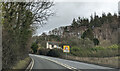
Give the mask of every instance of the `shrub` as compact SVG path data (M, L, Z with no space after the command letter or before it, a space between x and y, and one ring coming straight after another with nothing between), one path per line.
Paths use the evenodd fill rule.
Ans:
M31 47L31 49L32 49L34 53L36 53L38 48L38 45L34 42Z
M113 49L118 49L120 47L116 44L112 45L106 48Z
M42 55L47 55L49 51L49 49L42 48L38 50L37 54Z
M47 56L57 57L61 57L62 50L60 49L51 49L47 54Z
M83 48L90 48L94 47L94 44L92 40L91 42L91 40L87 38L83 39L79 39L74 37L75 38L71 38L67 40L68 44L73 47L74 46L80 47Z
M81 38L85 39L86 38L90 38L88 39L93 40L94 36L92 30L93 29L89 29L87 30L82 34Z
M99 40L96 38L93 39L94 45L99 45Z
M89 55L90 51L86 49L88 48L80 48L75 46L71 48L71 52L69 53L73 54L71 55L78 56L82 57L91 56Z
M75 46L71 48L71 52L70 53L75 56L84 57L108 57L119 56L120 54L118 53L118 49L115 48L118 48L117 45L113 45L108 48L98 46L91 48L83 48L77 47ZM114 49L113 50L113 48L114 48Z
M95 49L100 50L104 50L105 48L100 46L96 46Z

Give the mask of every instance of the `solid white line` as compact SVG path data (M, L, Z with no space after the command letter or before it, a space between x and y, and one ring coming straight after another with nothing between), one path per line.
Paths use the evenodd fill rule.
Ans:
M75 69L73 70L77 69L77 68L70 66L66 64L61 63L57 61L51 59L38 56L36 56L50 61L51 61L64 67L71 70Z
M31 67L29 71L31 71L33 68L34 63L34 59L32 57L31 60L32 58L32 63Z
M31 62L33 61L31 61L25 71L27 71L27 68L28 70L31 65Z
M25 71L29 71L27 70L32 71L29 69L32 69L34 62L34 60L30 57L32 60L29 64Z
M38 55L31 55L34 56L39 57L53 62L62 66L66 68L71 70L75 71L77 71L75 70L80 71L82 70L76 70L78 69L77 68L70 66L66 64L61 63L57 61L53 60L49 58L42 57Z

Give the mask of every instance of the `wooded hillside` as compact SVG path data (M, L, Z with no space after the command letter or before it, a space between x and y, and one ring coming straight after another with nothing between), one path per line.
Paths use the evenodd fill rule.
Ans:
M103 46L108 46L112 44L118 44L118 26L119 24L118 19L118 15L116 14L112 15L111 13L106 14L104 12L100 18L98 15L94 14L94 16L92 16L91 15L90 20L86 18L82 18L78 17L77 19L73 19L73 20L70 26L61 27L59 28L55 28L54 30L50 31L48 36L52 35L59 36L60 38L64 38L68 39L66 38L70 39L72 37L76 37L80 39L81 38L86 39L84 38L89 38L91 40L96 39L100 41L100 45Z
M119 33L118 35L119 27L119 18L117 14L112 15L111 13L105 14L104 12L100 18L98 15L94 14L94 16L91 16L90 20L86 18L82 18L78 17L78 19L73 19L73 20L71 24L72 25L56 28L51 31L50 30L48 35L44 33L40 36L35 36L34 39L36 39L35 42L38 46L38 47L42 48L46 48L46 42L48 41L59 42L63 43L61 45L62 48L62 45L70 45L71 47L71 54L77 56L87 56L85 57L91 56L98 57L102 57L107 56L105 57L114 56L119 56L118 51L119 45ZM104 54L101 53L104 52Z

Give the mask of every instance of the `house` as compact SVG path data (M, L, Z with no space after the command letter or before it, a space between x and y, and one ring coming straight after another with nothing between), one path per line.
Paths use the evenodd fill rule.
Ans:
M53 48L63 49L59 46L60 44L60 42L52 42L48 41L46 44L46 48L49 49L55 49Z

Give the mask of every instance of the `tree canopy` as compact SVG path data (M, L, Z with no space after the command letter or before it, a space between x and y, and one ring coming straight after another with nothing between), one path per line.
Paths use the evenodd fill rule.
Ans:
M46 23L47 19L53 14L50 9L53 5L53 2L49 2L42 1L38 2L3 2L1 7L2 7L2 22L3 26L2 30L3 36L2 35L3 41L3 69L5 69L12 68L13 64L14 64L18 61L22 59L23 59L28 56L28 51L30 50L31 42L32 44L31 40L34 30L39 26L40 26Z

